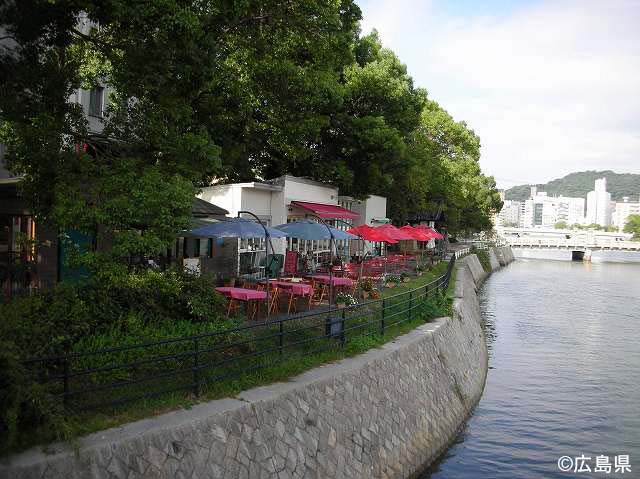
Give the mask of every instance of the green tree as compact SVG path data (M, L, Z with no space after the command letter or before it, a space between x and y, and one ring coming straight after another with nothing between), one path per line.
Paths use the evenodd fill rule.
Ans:
M628 216L627 221L624 227L624 232L633 234L633 240L640 240L640 215L635 214Z
M373 193L388 195L396 175L407 172L407 155L405 138L417 125L427 95L422 90L414 88L412 79L404 66L393 52L381 46L376 31L355 41L354 47L355 57L353 62L344 68L341 85L342 103L330 116L330 121L323 130L316 149L317 153L311 169L305 170L316 178L336 183L343 193L361 198Z
M231 180L246 179L292 171L309 158L309 143L328 122L328 113L341 103L339 79L344 66L352 63L351 47L357 35L358 7L350 0L331 2L312 1L186 2L65 1L29 0L3 3L0 9L5 37L0 51L0 75L3 79L3 93L0 98L0 141L7 146L6 160L11 171L24 176L23 187L40 221L50 221L61 230L74 229L89 233L98 232L114 246L110 256L156 253L163 250L181 229L189 226L191 206L196 189L215 178ZM108 83L110 95L102 135L91 131L79 105L69 100L78 88L89 88L100 83Z

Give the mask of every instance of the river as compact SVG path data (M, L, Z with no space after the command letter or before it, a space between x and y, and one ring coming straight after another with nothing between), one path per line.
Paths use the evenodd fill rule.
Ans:
M560 478L603 477L640 478L640 264L608 263L588 263L531 259L519 259L507 267L493 274L482 287L480 298L490 356L486 387L478 406L455 442L441 459L422 475L422 479L467 478ZM561 472L557 466L560 456L569 456L573 461L583 454L591 460L582 460L593 472ZM632 472L615 473L615 456L628 455ZM612 471L594 473L597 455L608 456Z

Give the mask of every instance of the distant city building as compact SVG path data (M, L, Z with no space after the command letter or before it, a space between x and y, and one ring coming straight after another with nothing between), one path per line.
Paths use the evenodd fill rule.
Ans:
M556 222L554 223L563 222L570 226L576 224L583 224L585 220L585 199L583 198L560 196L557 199L557 205Z
M584 206L585 202L583 198L565 197L567 196L552 197L548 196L546 192L537 191L537 187L531 187L531 197L524 202L519 204L519 214L518 225L523 228L539 227L544 228L554 227L556 223L563 222L569 225L584 223Z
M628 197L624 197L622 202L615 203L615 205L612 216L612 224L617 228L619 232L622 232L627 222L630 215L640 215L640 197L638 202L630 202Z
M498 213L497 218L498 218L497 225L502 226L518 226L520 222L520 213L522 202L511 200L504 200L502 210Z
M601 226L607 226L611 225L611 218L612 214L611 203L611 194L606 191L606 178L595 179L595 189L587 194L587 203L586 224L597 224Z

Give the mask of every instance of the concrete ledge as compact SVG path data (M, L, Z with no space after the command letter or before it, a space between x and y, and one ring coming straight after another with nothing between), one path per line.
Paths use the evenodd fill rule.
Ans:
M476 290L486 275L476 256L471 254L458 263L452 317L441 318L417 328L378 349L308 371L290 380L245 391L234 398L213 401L87 436L74 447L64 444L50 445L48 455L36 448L10 458L0 465L0 478L32 478L169 478L180 477L203 478L334 478L409 477L418 473L436 459L452 441L482 394L487 370L487 353Z

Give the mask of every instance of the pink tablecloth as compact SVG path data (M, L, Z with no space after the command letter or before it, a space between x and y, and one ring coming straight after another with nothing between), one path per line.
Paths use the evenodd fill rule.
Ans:
M313 287L309 284L292 282L288 281L275 281L271 283L290 291L297 296L310 296L313 292Z
M333 286L352 286L354 282L350 279L345 277L333 277L332 282ZM326 275L315 275L311 277L317 281L322 283L329 284L330 280L330 276Z
M231 287L219 287L214 290L226 296L230 297L234 299L243 301L258 300L265 300L268 294L264 291L259 291L251 289Z

